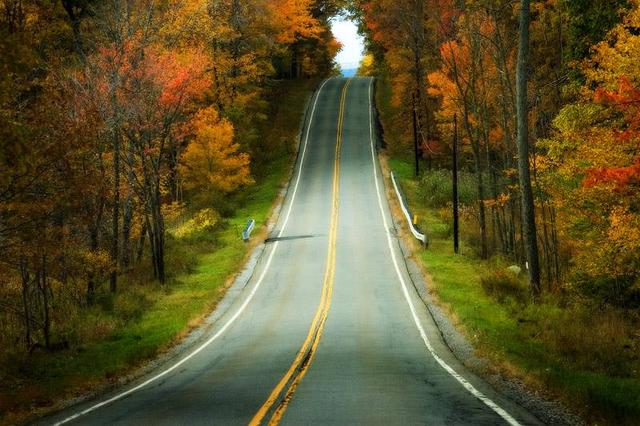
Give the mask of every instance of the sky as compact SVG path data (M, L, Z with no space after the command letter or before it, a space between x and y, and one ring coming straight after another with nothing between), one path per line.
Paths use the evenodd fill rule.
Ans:
M337 18L332 21L332 31L334 35L343 45L342 49L338 54L336 59L342 70L357 69L363 55L364 47L363 38L357 34L357 27L355 23L345 18Z

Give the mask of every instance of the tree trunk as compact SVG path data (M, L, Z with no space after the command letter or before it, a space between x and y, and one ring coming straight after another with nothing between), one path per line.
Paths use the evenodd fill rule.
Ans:
M88 305L92 305L94 303L95 289L96 285L95 280L95 274L93 270L94 269L90 269L88 274L87 281L87 294L86 296ZM90 253L96 253L98 246L98 229L92 224L90 227L89 235L90 239Z
M117 115L112 130L113 144L113 171L114 175L113 180L113 200L112 223L112 234L111 257L114 263L112 271L110 275L110 292L115 294L117 287L118 260L119 258L119 227L120 205L120 173L121 137L118 122ZM116 116L118 107L117 103L116 92L117 76L113 77L112 98L112 104L114 112Z
M27 267L27 261L23 258L20 262L21 275L22 281L22 296L23 312L25 323L25 340L26 348L28 351L31 347L31 317L29 305L29 295L28 297L30 282L30 276Z
M90 240L89 248L91 253L96 253L99 247L100 231L102 225L103 213L104 215L105 198L104 193L101 192L101 194L96 202L97 204L97 211L95 211L95 218L90 222L88 232L89 230L89 242ZM93 305L96 286L95 277L95 273L91 268L87 278L87 305Z
M120 139L117 133L114 136L114 184L112 220L112 235L111 256L113 263L114 261L113 269L110 275L110 291L115 294L117 287L117 274L118 264L119 242L119 226L120 204Z
M453 179L452 186L453 192L452 196L453 208L453 228L454 250L454 254L459 254L459 204L458 181L458 128L457 113L454 117L453 153L453 161L452 166L453 172L452 181Z
M540 293L540 274L536 230L534 201L530 175L528 121L528 98L527 94L528 78L529 42L530 8L530 0L521 0L519 43L517 70L517 108L518 138L517 142L518 154L518 166L522 203L522 217L523 237L529 274L529 289L533 297L537 297Z
M144 251L145 241L148 231L148 220L145 215L144 221L142 222L139 241L138 242L136 257L136 263L139 263L141 261Z
M131 231L133 219L133 200L131 195L127 195L124 202L123 209L122 240L122 248L121 259L123 270L128 270L131 264Z
M42 313L43 315L42 330L45 342L45 347L48 351L51 347L50 331L51 327L49 299L49 294L46 265L46 256L42 255L42 263L36 274L37 285L42 297Z
M164 224L163 215L161 209L161 205L160 182L158 181L156 185L152 209L152 223L155 242L154 246L155 250L155 254L154 257L156 265L157 277L161 284L165 283L164 245Z
M62 3L63 7L67 13L71 24L73 35L74 43L74 47L78 56L82 60L83 64L86 60L84 50L82 36L80 27L82 18L84 11L82 8L77 11L75 10L76 2L68 0L63 0Z
M415 164L414 167L414 173L416 178L418 178L420 173L419 160L419 154L418 131L418 125L417 121L418 119L417 114L418 116L417 107L417 96L414 91L412 107L413 107L413 112L412 116L413 120L414 157ZM420 91L418 89L416 92Z
M482 259L486 259L488 255L487 250L486 223L486 216L484 202L484 188L483 169L481 161L480 148L480 142L474 133L471 124L467 106L465 103L463 118L466 132L471 144L474 161L475 172L476 176L477 198L478 205L480 236L480 253Z

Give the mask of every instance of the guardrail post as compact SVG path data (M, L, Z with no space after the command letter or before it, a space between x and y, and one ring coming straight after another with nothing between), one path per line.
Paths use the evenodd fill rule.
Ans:
M249 219L242 233L242 237L245 242L248 242L250 238L251 233L255 227L255 220L253 219Z

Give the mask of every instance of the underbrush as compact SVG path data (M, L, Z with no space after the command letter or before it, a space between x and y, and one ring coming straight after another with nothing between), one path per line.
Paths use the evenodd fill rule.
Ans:
M434 208L441 208L450 204L453 190L451 171L440 169L428 170L421 175L416 194L419 200L423 205ZM466 205L470 205L474 203L477 198L477 188L474 175L465 171L460 171L458 177L459 181L458 188L459 199L461 204Z
M496 257L485 261L478 258L473 247L473 238L463 238L460 256L453 253L448 210L450 206L442 206L434 188L427 190L420 187L426 180L435 186L441 179L436 175L417 181L412 178L410 162L390 158L389 164L400 180L411 207L421 220L419 224L430 236L430 248L419 252L418 256L432 278L430 289L450 313L481 355L506 371L516 371L533 386L553 396L558 396L592 423L618 425L636 425L640 416L640 313L635 309L624 309L586 297L583 293L569 289L546 294L534 304L529 298L525 273L519 273L508 260ZM436 194L426 200L424 193ZM474 220L463 216L464 221Z
M500 303L504 303L510 299L523 304L527 298L527 292L526 287L522 281L510 270L498 269L485 272L480 276L480 283L485 293Z

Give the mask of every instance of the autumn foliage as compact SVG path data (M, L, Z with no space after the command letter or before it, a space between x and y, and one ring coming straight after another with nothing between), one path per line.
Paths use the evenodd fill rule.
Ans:
M331 72L338 46L329 29L329 20L340 6L335 1L299 0L75 1L0 0L0 263L0 356L69 344L69 327L81 314L106 297L115 299L124 278L137 274L166 285L174 274L166 265L168 242L168 228L180 212L198 209L204 213L196 218L203 231L224 222L220 210L229 211L234 203L225 200L254 183L275 156L290 155L291 147L272 147L260 134L272 109L272 99L283 78L319 78Z
M250 159L248 154L239 152L239 145L234 142L234 133L232 124L227 119L221 119L214 107L209 107L198 112L192 121L193 133L193 139L186 149L182 157L181 174L185 181L185 189L197 189L206 193L230 193L242 186L253 183L249 171Z
M533 157L530 166L536 207L537 239L542 261L542 279L545 290L558 293L570 289L625 307L639 304L638 197L640 190L640 35L639 2L541 0L532 2L530 81L528 86L529 108L529 144ZM470 171L475 178L476 201L464 208L470 219L464 233L481 258L499 255L525 266L525 255L521 217L522 203L517 175L516 78L519 9L513 2L426 0L413 1L361 0L355 13L362 19L361 29L368 39L368 55L361 71L378 77L378 101L384 106L382 120L389 149L399 155L409 155L414 147L410 123L417 98L420 155L426 168L449 168L454 116L458 119L462 169Z

